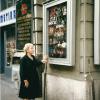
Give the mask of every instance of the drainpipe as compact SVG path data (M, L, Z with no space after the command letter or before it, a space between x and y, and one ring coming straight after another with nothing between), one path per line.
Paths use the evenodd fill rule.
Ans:
M91 94L91 96L92 100L95 100L95 92L94 81L93 77L91 73L91 70L90 59L88 59L88 64L89 72L88 77L90 77L90 80L92 84L91 88L92 87L90 92Z
M85 66L85 63L86 63L86 51L85 50L86 50L86 0L84 0L84 63L83 64L84 64L84 67L83 68L84 68L84 78L85 78L85 80L87 80L87 77L90 77L90 79L92 83L92 86L91 87L92 87L92 90L90 92L91 93L91 98L92 98L92 100L95 100L95 87L94 87L94 80L91 73L91 65L90 65L90 59L88 59L88 67L89 67L89 73L88 74L86 73L86 66ZM91 92L92 91L92 92Z

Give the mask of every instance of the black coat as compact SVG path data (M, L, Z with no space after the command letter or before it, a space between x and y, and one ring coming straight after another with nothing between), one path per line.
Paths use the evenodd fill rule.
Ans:
M33 60L32 60L26 55L21 59L20 66L20 79L21 83L20 84L19 97L22 98L33 99L37 97L40 97L41 95L41 88L39 80L38 71L37 73L36 67L37 67L42 64L42 62L38 60L33 56ZM29 85L27 89L24 84L24 80L28 80L29 81Z

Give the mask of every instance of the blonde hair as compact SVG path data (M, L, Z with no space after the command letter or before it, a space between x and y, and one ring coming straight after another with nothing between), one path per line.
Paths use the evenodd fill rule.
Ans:
M30 48L28 47L33 47L33 44L31 43L26 43L23 49L25 53L26 52L28 52L26 51Z

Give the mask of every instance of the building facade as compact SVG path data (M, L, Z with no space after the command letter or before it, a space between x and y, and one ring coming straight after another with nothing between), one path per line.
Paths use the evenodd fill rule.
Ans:
M4 0L5 1L0 1L0 72L3 73L4 73L5 67L7 63L9 65L11 59L10 55L11 56L10 48L7 47L9 43L10 46L10 43L13 47L11 48L15 49L15 27L16 18L15 1L11 0L6 1ZM8 59L9 57L9 61Z
M100 27L96 23L94 24L95 20L93 19L98 16L93 13L96 12L97 14L97 9L99 9L100 10L99 6L94 5L96 4L100 5L100 2L99 4L98 0L76 0L75 23L72 24L75 24L75 63L73 66L69 66L57 65L49 64L47 68L46 85L46 100L86 100L99 100L100 98L99 94L100 86L100 77L99 79L100 71L100 64L94 63L95 58L94 50L96 45L94 45L94 34L96 34L99 29L96 31L94 31L94 26L97 27ZM99 56L100 48L98 50L99 52L95 52L99 55L96 56L99 57ZM100 15L98 15L99 19L100 19ZM99 21L97 20L96 20L97 22ZM97 60L99 60L98 57ZM98 14L100 13L99 11ZM100 34L99 32L98 34ZM98 38L100 38L99 36ZM96 41L95 43L97 43ZM99 48L99 45L98 46Z
M95 40L99 40L100 39L99 24L100 24L100 8L99 7L100 6L100 3L99 0L50 0L43 1L43 0L34 0L34 1L32 1L32 5L33 5L33 25L32 25L32 42L34 46L36 56L41 56L42 57L44 55L47 54L49 57L49 60L48 64L45 66L45 70L43 74L43 81L42 82L43 83L43 98L44 98L44 100L100 100L100 60L99 57L100 57L100 48L97 47L100 47L100 41L99 42ZM10 40L12 44L14 42L15 44L14 49L16 51L16 29L15 29L15 24L17 22L8 25L5 25L0 27L0 66L1 67L1 72L4 72L6 66L10 66L10 63L9 62L7 63L7 53L6 47L7 48L7 43L9 44ZM53 34L55 34L53 30L57 27L61 27L61 25L59 25L58 26L54 24L57 22L55 20L58 20L58 22L66 26L64 27L65 33L64 33L65 35L64 36L67 38L64 38L64 42L66 42L70 44L67 44L68 48L64 49L65 51L66 56L58 56L58 55L54 55L54 52L53 52L53 55L51 53L54 48L54 44L53 47L50 44L52 40L52 36L49 35L49 34L52 34L53 31ZM61 9L59 9L58 16L56 17L56 15L57 13L55 13L58 8L62 8L67 7L65 9L67 8L67 11L64 11L68 13L68 15L65 14L63 17L60 15L62 12L60 12ZM66 35L73 39L73 40L69 39L66 37ZM69 50L70 53L72 53L72 54L68 54L67 50ZM2 11L4 7L0 6ZM60 40L57 38L60 41L61 40L61 43L60 43L61 44L61 43L63 43L60 37ZM75 63L71 63L69 59ZM70 18L74 18L74 20L71 20ZM69 41L74 41L69 43ZM67 59L67 57L69 55L69 58ZM73 1L74 1L74 5L73 5ZM49 23L49 19L51 22ZM71 27L75 27L75 29ZM67 64L67 60L69 61ZM95 61L99 60L98 62ZM52 14L49 13L52 12ZM62 18L65 18L65 19L62 19ZM50 32L49 32L49 29L50 29ZM1 11L0 13L3 12ZM54 8L56 8L56 10ZM51 9L53 9L52 11ZM96 23L98 23L97 25ZM51 26L53 26L52 28ZM55 38L53 37L53 39ZM46 38L48 39L46 40ZM48 40L50 40L49 42ZM45 41L47 42L45 43ZM62 50L61 48L60 50ZM96 50L98 50L97 52ZM70 52L71 50L72 52ZM55 19L58 18L58 19ZM59 21L62 20L62 21ZM66 33L69 32L69 33ZM74 45L71 45L74 44ZM97 48L97 49L94 49ZM51 52L48 51L51 51ZM50 25L50 27L49 26Z

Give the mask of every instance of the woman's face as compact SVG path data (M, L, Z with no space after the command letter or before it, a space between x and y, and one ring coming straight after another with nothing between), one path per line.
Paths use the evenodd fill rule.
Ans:
M27 53L31 54L32 56L33 52L33 48L34 47L30 46L27 51Z

